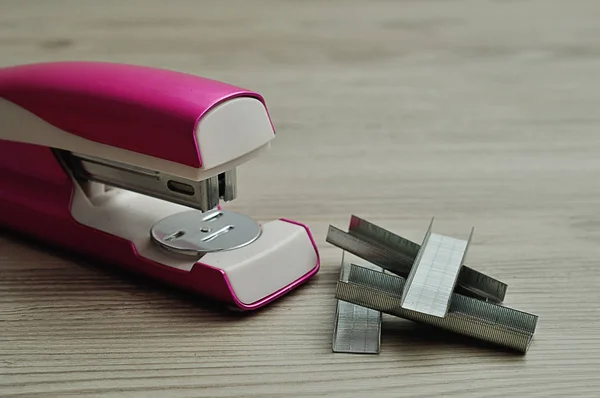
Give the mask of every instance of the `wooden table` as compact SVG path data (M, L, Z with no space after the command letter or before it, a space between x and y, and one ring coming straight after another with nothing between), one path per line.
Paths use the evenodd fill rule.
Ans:
M0 396L206 397L329 396L351 397L508 396L600 396L600 293L600 155L600 4L596 1L353 1L133 1L1 0L0 5L0 66L39 61L78 59L136 63L200 74L257 90L266 97L278 134L270 152L239 169L239 198L228 207L264 221L286 216L310 224L322 254L322 270L312 283L250 316L228 315L205 306L203 301L77 260L6 233L0 235ZM440 232L460 237L476 226L468 264L509 284L506 305L541 316L530 352L522 357L446 336L425 333L411 322L385 317L381 353L377 357L331 353L334 294L341 252L324 241L329 224L344 228L353 213L415 240L421 240L432 215Z

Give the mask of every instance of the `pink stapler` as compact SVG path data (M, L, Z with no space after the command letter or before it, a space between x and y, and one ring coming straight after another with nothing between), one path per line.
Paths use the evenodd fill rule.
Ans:
M201 294L245 310L256 309L287 293L317 273L320 264L318 250L307 226L287 219L280 219L261 224L245 215L222 209L220 203L236 198L236 168L268 147L275 134L264 100L259 94L227 84L188 74L139 66L90 62L59 62L23 65L0 69L0 226L34 236L47 242L151 277L183 289Z

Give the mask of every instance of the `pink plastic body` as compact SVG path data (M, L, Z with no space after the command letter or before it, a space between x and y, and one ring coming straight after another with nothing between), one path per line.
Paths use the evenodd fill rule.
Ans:
M86 80L82 76L74 76L70 82L65 71L59 73L55 64L50 66L47 74L41 65L0 70L0 97L12 101L42 117L61 129L74 128L78 134L88 139L145 153L146 149L153 155L191 165L199 163L198 153L181 151L190 147L189 141L193 136L193 123L186 125L187 109L194 106L206 109L221 98L248 92L220 83L211 83L212 95L199 95L204 101L177 99L162 108L150 99L138 107L131 101L142 98L161 87L160 81L181 84L177 92L185 93L185 83L191 83L190 91L200 92L197 79L167 72L141 68L110 65L103 77L112 77L124 84L129 81L129 92L121 92L124 108L119 110L105 107L107 96L120 90L114 82L98 83L98 76L85 74L100 66L80 64L81 69L75 68L70 71L75 75L81 70L88 79L97 81L87 86L90 92L84 95L82 87L77 91L74 81L82 83ZM319 271L320 264L317 247L308 228L296 222L284 220L304 227L317 254L317 263L311 271L289 285L254 303L245 304L238 300L223 270L200 263L195 264L190 272L162 265L139 256L131 242L82 225L73 219L70 212L74 183L48 147L0 140L0 226L8 227L77 253L137 272L171 285L249 310L257 309L285 294L306 281ZM171 134L162 133L163 137L178 137L181 146L161 144L161 138L144 141L157 144L152 148L135 148L135 134L158 134L158 130L147 131L147 120L154 117L159 124L174 120L179 129L169 129ZM42 79L38 73L47 78L58 76L73 91L72 95L53 95L58 89L57 84ZM82 114L108 123L112 120L111 126L100 134L100 130L84 130L83 126L93 126L96 122L83 119ZM99 105L94 103L92 89L99 89ZM27 70L37 75L28 82L24 75ZM101 113L113 111L116 117L111 119L109 114ZM139 117L124 116L131 111ZM54 109L58 114L50 115L48 109ZM130 129L119 127L120 121ZM142 75L141 82L136 75L136 71ZM118 70L123 71L125 77L119 75ZM80 105L77 101L86 103L87 107ZM16 76L18 84L11 80ZM149 115L154 110L158 115ZM24 88L21 93L16 87ZM137 120L142 125L134 125Z
M188 74L139 66L94 62L58 62L14 66L0 70L0 96L26 109L59 129L92 141L160 158L193 167L201 167L202 161L196 142L195 127L205 113L223 101L242 96L254 97L264 103L264 99L257 93L224 83ZM140 135L151 138L142 140Z

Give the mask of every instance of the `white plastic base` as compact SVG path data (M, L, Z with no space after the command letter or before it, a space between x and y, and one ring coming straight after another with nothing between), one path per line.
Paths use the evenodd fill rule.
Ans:
M245 304L251 304L274 293L299 279L317 265L317 254L305 229L301 226L278 220L263 224L261 236L251 244L235 250L205 254L202 258L175 256L160 248L151 241L149 233L151 227L156 221L175 213L189 210L189 208L128 191L117 189L105 190L101 184L92 183L86 192L76 183L71 212L75 220L82 224L132 242L140 256L164 265L190 272L196 261L224 271L238 300Z
M234 250L208 254L203 257L200 262L225 271L227 275L233 290L240 301L246 304L250 304L279 290L301 278L317 265L317 254L306 230L301 226L284 221L276 220L262 225L262 235L250 245Z

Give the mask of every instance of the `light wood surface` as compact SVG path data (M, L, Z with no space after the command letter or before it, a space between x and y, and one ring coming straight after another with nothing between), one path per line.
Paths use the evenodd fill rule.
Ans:
M263 221L286 216L310 224L322 254L322 270L311 283L257 313L246 316L225 314L196 299L65 256L6 233L0 234L0 396L201 397L336 396L344 397L515 396L600 396L600 293L600 183L600 4L596 1L272 1L52 1L0 0L0 66L39 61L73 59L129 62L190 72L255 89L266 97L278 134L270 152L239 169L239 199L229 206ZM324 241L329 224L344 228L354 213L416 241L421 239L433 215L439 232L461 237L476 227L468 264L509 284L506 305L541 316L530 352L522 357L445 335L426 332L407 321L385 317L381 353L375 357L331 353L334 294L341 252Z

